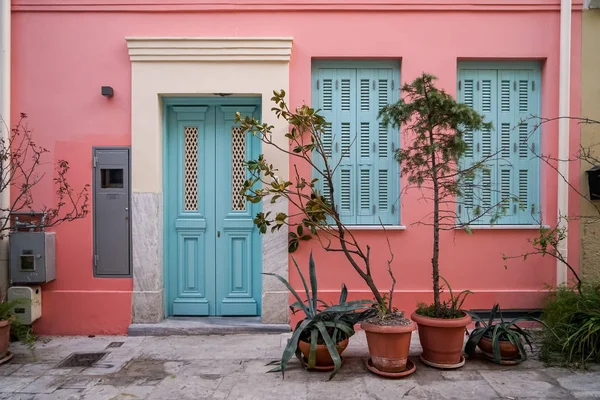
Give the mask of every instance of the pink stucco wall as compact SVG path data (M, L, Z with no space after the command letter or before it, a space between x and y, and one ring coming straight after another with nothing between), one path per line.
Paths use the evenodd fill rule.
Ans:
M460 7L447 6L439 12L427 2L386 2L417 4L412 10L348 11L318 11L315 6L302 12L274 11L234 12L175 9L168 12L156 1L144 2L159 5L149 13L129 2L129 9L107 6L108 2L77 2L103 5L104 11L87 12L85 7L74 8L31 6L38 1L13 1L12 40L12 101L13 119L21 112L29 113L29 126L35 129L36 139L51 151L53 160L65 158L71 163L73 184L92 183L91 146L130 144L130 63L124 38L128 36L292 36L294 40L290 70L290 102L292 106L310 101L311 60L315 58L387 58L401 60L401 79L405 83L424 71L437 75L441 86L455 94L457 61L462 59L543 60L542 93L542 115L555 116L558 112L559 0L528 1L526 6L510 0L504 10L495 6L486 11L468 4L485 2L460 2ZM92 276L92 217L57 228L57 279L43 288L43 318L35 325L38 332L53 334L125 333L131 319L132 279L99 279ZM509 262L507 270L500 254L518 254L527 249L527 239L534 231L479 230L470 236L463 232L443 232L441 249L441 273L452 283L454 291L469 288L476 293L467 302L466 307L487 308L499 300L505 308L540 307L546 285L555 282L556 263L551 258ZM431 227L410 225L428 213L428 205L418 201L418 193L408 193L402 199L402 222L408 229L388 233L395 255L394 269L398 279L396 307L411 312L418 301L430 301L430 265ZM313 246L319 273L320 290L325 298L335 297L343 279L354 297L370 297L369 293L346 262ZM371 245L375 279L386 291L390 282L386 269L387 245L381 232L358 232L358 236ZM573 13L572 114L579 115L580 47L581 12ZM548 223L555 222L557 175L550 167L542 170L543 194L542 214ZM557 154L557 126L547 125L542 135L544 152ZM572 221L569 240L569 258L578 260L578 227ZM52 185L47 181L38 190L38 198L48 202L53 196ZM113 99L100 96L101 85L111 85L116 91ZM578 147L578 127L571 126L571 149ZM308 248L296 255L301 267L307 264ZM571 182L579 182L579 166L570 169ZM578 196L571 196L570 209L578 210ZM292 284L299 286L298 276L291 272ZM453 4L449 0L435 4Z

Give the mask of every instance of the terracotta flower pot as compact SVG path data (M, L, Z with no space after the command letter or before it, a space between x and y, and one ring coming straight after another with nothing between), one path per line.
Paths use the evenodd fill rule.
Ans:
M316 367L328 367L334 365L333 361L326 346L318 344L316 350ZM306 360L308 360L310 351L310 343L299 340L298 346L303 355ZM350 339L345 339L337 344L336 347L339 354L341 355L348 345Z
M7 352L10 338L10 322L5 320L0 320L0 360L4 358Z
M411 333L416 329L416 325L412 322L408 325L394 325L386 326L373 324L363 321L360 326L366 333L366 337L372 364L378 371L395 373L404 371L406 368L410 347L411 337Z
M519 352L518 347L506 340L499 340L501 359L504 360L514 360L519 356ZM488 357L493 359L493 351L492 340L484 336L479 342L478 345L479 349Z
M423 349L421 356L422 360L429 365L440 366L444 368L451 368L461 366L461 358L465 335L465 329L471 322L471 317L467 314L461 318L446 319L425 317L414 312L411 316L411 319L418 324L418 331L421 345Z

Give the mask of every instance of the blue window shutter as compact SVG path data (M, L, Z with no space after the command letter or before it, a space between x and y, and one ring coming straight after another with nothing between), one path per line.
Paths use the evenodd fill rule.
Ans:
M399 133L381 123L378 118L379 109L384 106L395 101L393 84L394 68L373 68L358 66L346 69L340 64L340 68L317 68L313 70L313 101L322 114L331 125L325 129L322 136L323 144L330 166L335 167L334 182L334 197L342 222L349 225L370 225L379 224L379 218L385 224L399 224L399 167L393 156L393 150L399 147ZM326 196L330 193L320 180L316 187ZM318 167L324 167L320 156L313 159Z
M334 96L336 114L333 120L334 150L335 167L339 161L334 177L335 186L337 190L336 203L338 207L338 211L343 223L348 224L356 224L356 215L357 187L353 183L356 178L356 168L355 163L357 147L356 140L356 69L337 69Z
M476 224L489 223L493 206L497 203L497 191L494 184L497 167L497 144L493 130L486 129L475 131L465 131L464 139L468 147L461 160L462 167L467 168L478 162L483 162L484 168L477 173L472 180L464 180L461 188L462 196L458 201L459 222ZM468 105L483 115L486 122L495 122L497 111L497 76L495 70L483 70L477 71L465 70L460 72L459 77L461 81L458 96L459 101Z
M334 199L342 221L347 224L356 224L355 206L356 202L355 168L354 164L356 148L355 140L356 78L356 70L350 69L321 68L313 79L319 79L318 83L314 82L317 93L317 106L326 120L329 124L324 130L322 137L324 151L329 163L330 168L334 169L333 181L334 189ZM330 198L330 189L324 184L322 176L313 175L319 179L317 187L326 198ZM323 158L319 155L315 161L317 167L324 168Z
M532 224L539 221L537 217L539 210L539 161L534 152L540 151L537 132L533 132L534 122L526 120L538 112L537 96L533 94L534 71L528 70L513 70L511 71L499 71L500 81L501 86L509 89L510 95L503 92L502 103L499 114L500 140L502 144L502 156L499 161L501 201L507 206L506 215L500 222L504 224Z
M381 222L386 225L399 223L398 195L397 191L399 178L398 165L393 156L393 148L397 148L397 140L394 136L392 128L383 124L378 118L378 114L381 108L393 102L393 91L392 86L393 70L381 68L366 68L357 70L357 89L358 93L357 128L358 137L357 142L357 223L377 225Z
M359 69L357 73L358 104L357 115L357 132L358 138L356 142L357 154L357 180L356 185L357 189L357 224L377 224L377 184L377 171L375 171L375 161L376 155L374 151L378 130L376 126L377 122L377 92L376 69Z
M313 75L313 88L317 93L317 103L314 107L320 109L323 116L330 124L325 127L321 137L323 144L324 154L318 154L312 156L313 161L320 170L324 168L323 156L330 160L330 165L335 165L336 161L333 157L334 143L334 136L333 132L334 128L331 124L335 117L336 113L334 101L335 78L335 70L331 69L320 69L317 75ZM330 201L330 190L323 180L322 176L314 175L318 179L317 188L321 191L322 195Z
M496 178L498 165L497 161L498 145L495 133L493 129L483 129L478 131L476 137L477 143L475 155L477 161L483 162L483 167L477 174L474 184L476 210L479 214L474 216L478 218L474 223L489 223L498 201L497 196L497 189ZM477 81L475 87L479 113L484 116L484 121L494 123L497 117L497 105L498 101L497 80L497 72L494 70L481 70L477 72Z
M457 210L459 223L467 223L472 220L475 210L475 194L473 189L474 179L464 179L460 187L461 196L457 200ZM467 105L476 110L477 108L475 95L477 76L477 72L465 70L459 70L459 82L457 95L458 101ZM461 168L465 169L471 167L475 162L475 140L476 132L467 129L464 133L463 138L467 145L467 149L463 155L461 161Z
M536 155L540 152L539 132L534 130L534 121L526 121L533 115L539 114L539 80L539 72L538 68L521 69L513 67L504 68L500 65L494 66L459 70L460 85L458 95L459 101L471 106L485 117L485 121L493 123L495 129L491 132L467 132L464 137L467 143L473 142L473 151L467 151L462 161L463 167L485 159L489 153L493 157L485 163L488 169L479 174L475 179L473 191L463 189L463 196L459 201L459 222L472 221L471 211L482 207L484 212L487 204L495 208L471 224L489 224L491 216L500 211L502 215L494 224L533 224L539 222L540 202L540 162ZM496 206L501 206L504 210L499 210Z

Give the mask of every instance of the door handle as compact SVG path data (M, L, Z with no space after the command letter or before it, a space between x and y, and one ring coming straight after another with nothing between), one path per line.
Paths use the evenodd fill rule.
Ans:
M217 231L217 237L220 238L220 231Z

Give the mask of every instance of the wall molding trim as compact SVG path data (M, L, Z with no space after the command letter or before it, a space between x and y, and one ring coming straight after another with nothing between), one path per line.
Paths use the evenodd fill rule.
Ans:
M127 37L126 39L130 58L132 62L166 62L173 61L177 62L190 61L269 61L290 62L293 38L289 37Z
M180 0L176 3L163 0L121 0L17 0L12 1L12 10L16 12L22 11L41 12L45 11L60 12L179 12L185 11L222 12L257 11L420 11L560 11L560 0L381 0L377 1L357 0L297 0L288 3L274 0ZM573 10L582 10L584 0L573 0Z
M169 268L164 258L167 250L165 243L164 197L169 189L163 183L166 143L165 104L185 105L185 97L204 97L219 93L230 93L236 96L261 97L261 121L273 127L273 139L279 147L287 146L288 142L284 135L289 129L287 122L271 112L273 89L282 89L289 93L291 37L130 37L126 39L129 50L131 70L131 159L133 280L132 317L133 323L157 323L165 317L169 296L169 274L165 274L165 268ZM278 281L262 275L261 322L285 324L289 322L288 293L282 291ZM288 277L287 228L278 232L262 236L262 271ZM272 146L263 146L261 153L278 168L280 177L288 178L289 157ZM262 212L287 212L289 204L281 199L275 203L263 201ZM195 102L194 114L202 114L203 107Z

